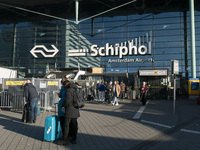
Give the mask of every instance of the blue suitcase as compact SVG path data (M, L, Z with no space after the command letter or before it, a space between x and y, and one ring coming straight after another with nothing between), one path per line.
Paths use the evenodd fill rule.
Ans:
M61 138L62 134L61 128L60 121L58 116L56 116L56 106L55 108L55 114L54 116L50 116L46 117L45 122L44 136L44 140L47 141L55 141L57 139ZM56 102L55 105L57 104Z
M60 121L58 116L48 116L47 118L46 116L45 123L44 138L45 141L55 141L57 139L61 138L62 135L61 130Z

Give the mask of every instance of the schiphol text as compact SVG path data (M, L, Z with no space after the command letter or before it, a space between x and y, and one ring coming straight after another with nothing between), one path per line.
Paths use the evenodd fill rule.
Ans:
M135 46L131 43L128 44L128 48L127 46L116 46L114 47L108 43L107 43L105 47L98 47L98 45L92 45L91 48L91 52L92 50L91 56L103 56L101 57L108 56L119 56L119 58L123 58L123 56L130 55L128 56L135 55L147 55L151 54L151 49L149 45L149 50L146 45ZM150 43L149 44L150 46Z

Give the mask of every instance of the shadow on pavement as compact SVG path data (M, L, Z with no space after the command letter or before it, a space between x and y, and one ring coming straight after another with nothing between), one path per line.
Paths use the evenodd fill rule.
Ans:
M36 124L23 123L21 120L21 119L10 116L5 114L6 113L4 110L4 114L0 114L0 126L3 126L3 129L18 133L19 134L32 138L38 140L43 141L43 138L44 128L36 125ZM16 112L11 112L14 113Z

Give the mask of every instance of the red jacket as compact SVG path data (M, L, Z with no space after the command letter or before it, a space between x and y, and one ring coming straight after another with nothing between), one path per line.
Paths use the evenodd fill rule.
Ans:
M147 92L146 91L146 85L142 87L143 93Z
M121 92L125 91L125 85L126 84L122 83L120 85Z

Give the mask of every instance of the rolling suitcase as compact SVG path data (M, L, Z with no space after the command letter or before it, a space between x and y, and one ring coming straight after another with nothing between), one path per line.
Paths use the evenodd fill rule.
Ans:
M44 140L47 141L55 141L57 139L61 138L62 134L61 130L60 121L58 116L56 116L56 111L55 109L55 114L54 116L50 116L46 117L45 122L44 136ZM56 110L56 107L55 108Z
M30 112L29 105L27 104L25 104L24 107L22 114L22 122L26 122L26 123L30 121Z

